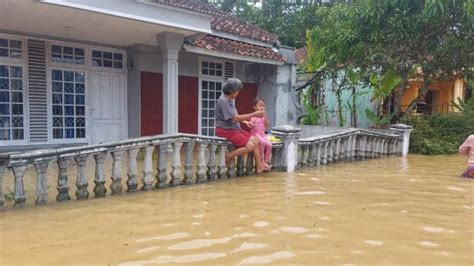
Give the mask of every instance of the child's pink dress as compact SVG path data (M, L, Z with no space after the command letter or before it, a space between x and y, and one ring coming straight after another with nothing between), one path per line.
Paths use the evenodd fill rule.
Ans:
M254 136L258 137L260 141L260 147L262 166L268 168L270 167L268 163L270 161L272 152L272 144L267 138L265 132L265 117L260 118L258 117L254 117L249 121L252 123L251 134Z
M459 153L463 154L468 155L469 159L468 160L468 166L466 172L462 175L463 177L474 178L474 134L468 137L465 141L459 148Z

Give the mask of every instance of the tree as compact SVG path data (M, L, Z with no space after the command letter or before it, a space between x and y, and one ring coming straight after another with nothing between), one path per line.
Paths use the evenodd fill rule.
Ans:
M244 21L250 23L278 36L279 40L282 44L298 48L304 46L306 41L306 32L316 24L318 19L315 15L315 11L318 6L322 4L323 0L307 1L298 1L268 0L263 1L262 8L257 8L247 4L247 0L223 0L215 2L215 1L210 2L223 11L231 13ZM201 0L207 2L207 0Z
M411 111L419 100L423 99L431 80L450 79L455 75L469 79L472 74L472 70L474 59L473 45L474 41L474 7L474 0L428 0L422 1L400 0L360 0L349 3L338 3L320 8L315 12L320 22L307 35L309 62L308 67L310 71L323 67L329 71L336 71L352 69L360 69L367 80L372 74L383 75L389 72L395 73L400 79L400 83L390 96L394 98L394 105L395 119L401 115L400 108L401 98L408 87L409 79L418 75L423 82L419 97L412 102L408 108L407 112Z

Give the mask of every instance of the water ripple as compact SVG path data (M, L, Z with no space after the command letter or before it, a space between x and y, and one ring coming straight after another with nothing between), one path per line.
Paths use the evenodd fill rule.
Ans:
M147 238L137 239L136 242L145 242L153 240L172 240L177 239L184 238L189 236L189 234L185 232L179 232L174 234L163 236L159 236Z
M132 266L152 264L158 264L181 263L189 263L215 259L220 258L227 255L224 253L201 253L199 254L195 254L179 256L160 256L154 259L146 261L135 261L127 262L119 264L121 266Z
M292 252L288 251L279 251L281 252L276 252L268 255L258 256L252 256L245 259L241 261L239 265L258 264L266 264L271 263L276 260L283 259L288 259L293 257L296 255Z
M178 243L167 248L170 250L183 250L196 249L200 248L207 247L217 244L223 244L227 243L233 239L236 238L241 238L254 237L255 235L256 234L248 233L240 233L232 236L218 239L196 239L184 242Z

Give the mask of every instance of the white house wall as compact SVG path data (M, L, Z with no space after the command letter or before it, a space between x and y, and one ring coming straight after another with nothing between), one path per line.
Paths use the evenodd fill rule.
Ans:
M115 123L118 113L122 113L121 124L115 124L114 133L122 139L127 137L127 107L126 100L127 94L126 90L127 82L127 54L125 50L102 46L88 45L82 41L72 42L65 42L52 39L44 39L0 33L0 38L21 40L23 45L21 63L23 70L24 125L25 132L23 141L0 141L1 151L8 147L20 149L20 145L27 147L37 145L57 145L66 144L71 145L92 143L92 137L93 117L97 119L97 115L92 114L93 110L90 97L93 97L91 89L93 75L97 83L97 78L104 77L105 81L99 81L105 86L110 83L112 87L121 87L124 91L117 95L117 91L112 91L107 87L103 93L111 93L120 98L123 103L115 103L110 106L99 105L101 114L107 114L109 107L114 110L114 117L105 115L101 118L106 123ZM52 109L52 70L72 71L85 74L85 134L85 138L65 139L54 139L52 129L53 118ZM52 61L52 45L57 45L83 49L84 55L84 64L77 64ZM92 50L111 52L122 55L122 68L120 69L98 67L92 66ZM31 61L37 65L43 63L44 75L35 73L34 82L41 84L46 83L46 87L34 87L35 95L31 94L33 90L32 78L27 71L32 68ZM46 60L41 62L31 58L29 52L29 44L34 42L42 45L37 45L32 48L36 53L40 52L39 56L44 56ZM32 116L36 115L44 111L47 117L39 123L33 124ZM12 65L12 59L7 57L0 57L0 65ZM64 88L62 106L66 105L65 100L66 92ZM110 96L110 101L117 100ZM94 139L106 139L104 138L97 138L97 133ZM76 106L76 98L73 105ZM104 130L108 130L103 124ZM73 97L76 97L76 90ZM41 133L39 136L36 132Z

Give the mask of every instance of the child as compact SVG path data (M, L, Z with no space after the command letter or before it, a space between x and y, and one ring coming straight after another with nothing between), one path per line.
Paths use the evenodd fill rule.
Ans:
M246 131L240 128L239 122L246 121L254 117L261 117L265 116L265 111L258 111L248 114L238 114L235 104L235 100L243 86L242 82L239 79L231 78L227 80L222 89L223 93L217 101L216 104L215 114L216 124L216 136L225 138L238 148L225 155L225 162L227 166L235 157L253 152L256 163L256 170L258 174L265 170L261 164L259 141L257 137L252 136Z
M259 139L260 149L260 154L261 164L267 172L271 169L271 165L268 164L271 158L272 150L272 143L268 140L266 134L265 136L265 131L268 127L268 118L266 115L262 117L255 117L251 118L250 123L246 124L251 128L251 134ZM254 102L254 111L261 111L265 112L265 100L258 98Z
M471 134L459 148L459 153L461 154L468 155L468 165L467 170L463 173L461 177L472 178L474 178L474 134Z

